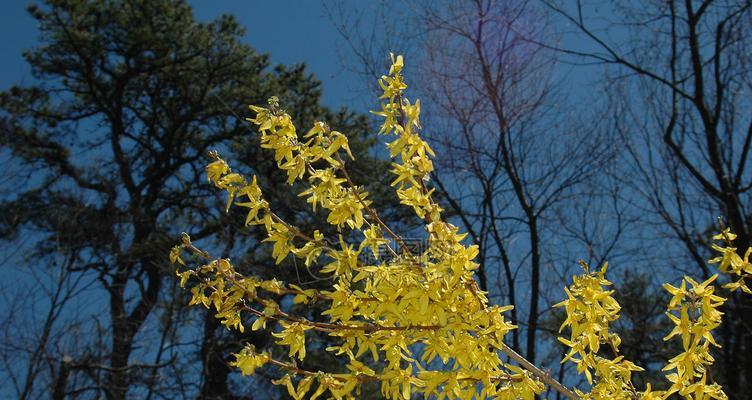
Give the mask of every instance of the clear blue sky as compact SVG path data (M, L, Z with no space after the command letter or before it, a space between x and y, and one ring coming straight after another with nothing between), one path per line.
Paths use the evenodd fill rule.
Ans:
M291 64L305 62L315 76L323 82L325 105L337 108L353 98L349 94L350 88L358 86L357 77L341 68L337 52L340 37L325 15L325 10L320 1L282 0L259 2L250 2L234 0L191 0L196 18L201 21L207 21L225 12L234 15L247 30L246 39L250 45L261 52L270 54L273 63ZM35 22L24 9L32 2L25 0L4 0L0 6L0 52L2 59L0 66L0 91L12 85L27 82L31 79L31 74L22 57L22 51L31 47L37 42L38 34Z
M0 7L0 37L4 38L0 42L0 54L2 58L0 65L0 91L14 84L20 83L31 78L21 54L23 50L28 48L36 42L37 33L34 20L29 16L25 9L27 2L20 0L5 0Z

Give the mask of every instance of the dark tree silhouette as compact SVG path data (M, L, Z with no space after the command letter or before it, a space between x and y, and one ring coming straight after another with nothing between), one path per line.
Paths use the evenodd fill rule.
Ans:
M368 120L345 110L334 112L320 105L321 85L302 66L269 68L269 60L241 42L243 30L230 15L205 23L196 22L185 0L51 0L28 8L40 26L41 43L25 54L35 80L28 85L10 88L0 94L0 143L9 164L19 166L25 177L20 185L4 188L0 233L10 247L14 238L24 237L28 268L49 272L49 313L32 313L21 306L8 312L31 314L9 319L9 326L21 329L28 319L41 320L42 331L35 342L3 346L4 373L11 377L20 398L80 396L120 399L135 395L141 398L234 398L227 360L239 340L219 330L211 313L187 313L183 307L185 295L175 290L174 270L166 258L179 233L175 227L191 227L192 238L210 243L220 237L234 244L219 250L247 261L247 268L256 268L274 276L279 270L270 267L268 252L256 251L262 238L256 231L242 231L214 207L218 193L206 184L203 169L209 149L235 153L243 162L242 167L260 175L264 184L281 181L275 178L264 180L274 169L271 162L254 150L255 135L243 118L248 104L263 104L271 94L279 95L284 106L300 117L299 126L304 130L314 119L327 120L333 127L352 134L351 144L365 164L352 166L363 182L381 181L387 166L367 155L373 142L363 139L368 129ZM298 198L286 187L268 187L270 197L286 201L291 221L305 223L294 217ZM251 339L263 346L265 337ZM15 362L29 368L13 368Z

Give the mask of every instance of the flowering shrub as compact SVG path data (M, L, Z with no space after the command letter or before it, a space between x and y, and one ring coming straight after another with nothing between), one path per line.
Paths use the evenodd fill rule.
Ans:
M275 366L286 373L273 383L286 387L293 399L356 398L364 382L378 382L386 399L408 399L417 394L440 399L532 399L548 385L570 399L660 399L676 393L692 399L726 398L720 387L711 380L706 370L713 361L708 349L716 345L711 332L722 322L718 308L725 300L714 294L714 277L700 284L686 277L680 287L664 286L672 295L667 314L677 326L666 338L680 337L685 350L666 365L671 388L664 392L634 388L630 374L642 370L619 354L620 337L609 331L609 324L618 318L619 307L605 277L606 266L594 272L583 263L584 271L566 291L568 299L556 305L565 308L567 316L561 329L569 328L570 336L559 340L570 349L563 361L573 362L591 385L590 391L567 388L504 344L505 335L515 328L502 314L511 308L491 305L473 278L478 247L461 243L465 235L445 220L428 184L434 152L420 135L420 101L411 102L404 96L403 57L393 57L389 74L378 81L383 91L381 110L372 113L384 119L379 134L388 136L395 191L401 203L412 208L424 224L428 240L426 248L417 252L383 222L363 188L351 180L346 161L353 158L345 135L318 121L302 137L274 97L267 107L250 106L257 116L250 120L261 132L261 146L272 151L279 168L287 173L287 184L305 180L308 188L301 192L314 211L321 207L327 214L327 221L342 233L359 231L360 243L350 243L341 236L327 239L320 231L304 232L280 218L265 199L257 181L234 172L215 152L206 169L209 181L228 194L227 209L233 206L247 208L246 225L263 225L277 265L290 254L331 279L330 290L307 289L275 280L264 280L239 274L229 259L215 259L192 243L187 233L170 254L172 262L185 266L184 252L206 262L192 269L179 268L177 274L183 287L191 282L192 303L215 309L224 326L244 332L243 315L253 317L252 330L273 329L277 344L288 349L288 357L282 359L248 345L237 354L233 364L246 376L265 364ZM305 370L297 365L306 358L306 331L322 331L338 341L327 350L341 357L348 373ZM744 281L752 275L748 250L743 260L731 245L734 236L726 230L715 239L723 239L728 247L714 246L723 256L711 261L720 263L720 270L738 278L729 288L750 292ZM278 300L288 294L295 304L325 303L328 322L319 322L289 313ZM366 354L379 363L377 368L363 361ZM601 346L610 349L614 358L604 357Z

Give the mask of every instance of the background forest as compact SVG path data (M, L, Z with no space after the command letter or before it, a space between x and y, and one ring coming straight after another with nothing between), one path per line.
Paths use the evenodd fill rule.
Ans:
M278 279L307 288L325 288L330 282L288 258L276 267L263 230L243 226L244 215L224 212L225 198L208 184L204 170L210 150L217 150L245 173L257 175L265 194L284 219L305 230L326 229L325 214L312 214L258 144L258 132L246 120L249 104L262 104L275 95L302 131L321 119L348 136L357 161L350 166L354 181L364 184L386 221L409 239L417 221L389 189L389 158L375 133L379 128L368 111L380 108L375 81L389 65L389 51L405 55L413 95L422 99L424 134L437 154L432 182L452 221L469 233L466 241L480 245L478 284L495 304L516 306L507 316L519 328L509 335L508 345L567 384L582 379L558 362L566 349L554 339L563 315L550 307L561 299L580 258L594 266L608 260L623 314L617 325L625 356L648 369L636 379L666 387L659 368L676 352L662 341L672 323L663 315L668 298L659 283L677 281L682 274L708 279L711 235L724 225L735 231L740 250L752 245L752 37L752 2L747 0L663 1L553 1L543 0L405 1L305 3L317 16L291 9L289 15L318 21L323 31L291 37L286 26L296 21L268 3L242 4L243 11L272 21L275 30L254 36L263 26L241 26L241 14L206 17L210 4L177 0L45 0L28 5L34 40L22 55L28 75L3 78L10 84L0 87L0 158L4 166L0 183L0 251L4 278L0 292L0 398L283 399L288 395L266 383L280 373L271 367L245 379L227 364L246 341L264 349L272 343L271 332L229 332L209 310L186 307L190 294L180 289L167 254L185 230L204 248L233 260L243 273ZM752 375L752 300L724 291L727 301L713 375L733 399L750 398ZM337 370L336 359L327 352L328 337L311 337L305 369ZM277 40L280 52L306 55L337 49L309 60L318 65L337 65L336 74L315 77L302 59L290 65L273 62ZM265 38L269 55L252 47L248 35ZM226 5L219 1L211 15L220 15Z

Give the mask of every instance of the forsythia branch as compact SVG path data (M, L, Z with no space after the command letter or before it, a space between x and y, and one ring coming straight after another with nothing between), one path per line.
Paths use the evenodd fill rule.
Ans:
M191 304L214 309L223 326L243 332L250 316L252 330L270 330L278 345L289 349L289 361L277 359L248 345L237 354L233 363L245 376L268 364L288 373L272 383L284 387L294 399L315 399L327 393L335 399L353 399L363 382L378 382L386 399L409 399L414 394L462 399L533 399L548 386L569 399L664 399L675 393L690 399L726 399L724 392L707 372L713 361L708 349L717 345L711 331L720 325L722 297L715 294L714 277L700 284L686 276L679 287L664 285L672 296L667 315L676 325L666 338L681 337L684 352L671 359L664 369L671 386L667 391L636 390L631 375L643 370L619 354L620 337L609 329L621 311L606 276L607 264L595 272L582 262L583 271L565 291L568 298L555 306L565 308L567 317L559 330L569 329L569 336L558 339L569 351L561 362L573 362L589 383L590 391L568 388L503 343L507 333L516 328L503 317L510 308L490 305L474 279L478 246L462 244L466 234L442 218L442 209L432 198L433 189L428 186L434 152L420 136L420 101L411 102L406 98L402 56L393 56L389 74L380 78L382 109L371 112L384 120L378 133L392 138L387 144L395 180L391 183L401 204L410 208L423 220L428 247L415 252L382 220L364 189L353 182L341 152L353 159L346 136L320 121L300 137L289 115L280 108L278 98L269 99L268 107L250 106L257 116L248 120L259 129L261 146L273 152L276 165L287 174L287 184L304 183L305 189L298 194L316 211L320 206L327 214L327 222L340 232L338 244L325 239L322 232L304 233L272 212L254 176L250 180L235 171L214 152L206 168L208 180L228 195L226 209L234 205L248 209L244 225L264 227L276 265L290 256L303 260L308 268L316 264L331 280L330 290L318 290L240 275L228 259L212 259L208 253L196 247L186 233L170 254L171 262L186 267L181 252L186 251L204 264L177 272L182 288L191 283ZM746 281L752 277L751 248L741 258L732 244L734 235L726 230L713 239L725 241L726 246L712 245L722 255L710 261L735 280L724 287L751 293ZM306 331L327 333L337 343L325 349L337 355L348 372L336 373L305 370L295 362L306 358ZM324 303L323 322L290 314L285 297L293 295L292 304ZM612 349L612 359L598 352L604 344ZM401 254L392 249L383 233L396 242ZM391 258L382 258L379 251L384 245ZM369 353L374 364L369 366L363 356ZM505 354L514 364L504 362L500 354ZM373 256L368 261L360 257L368 252Z

